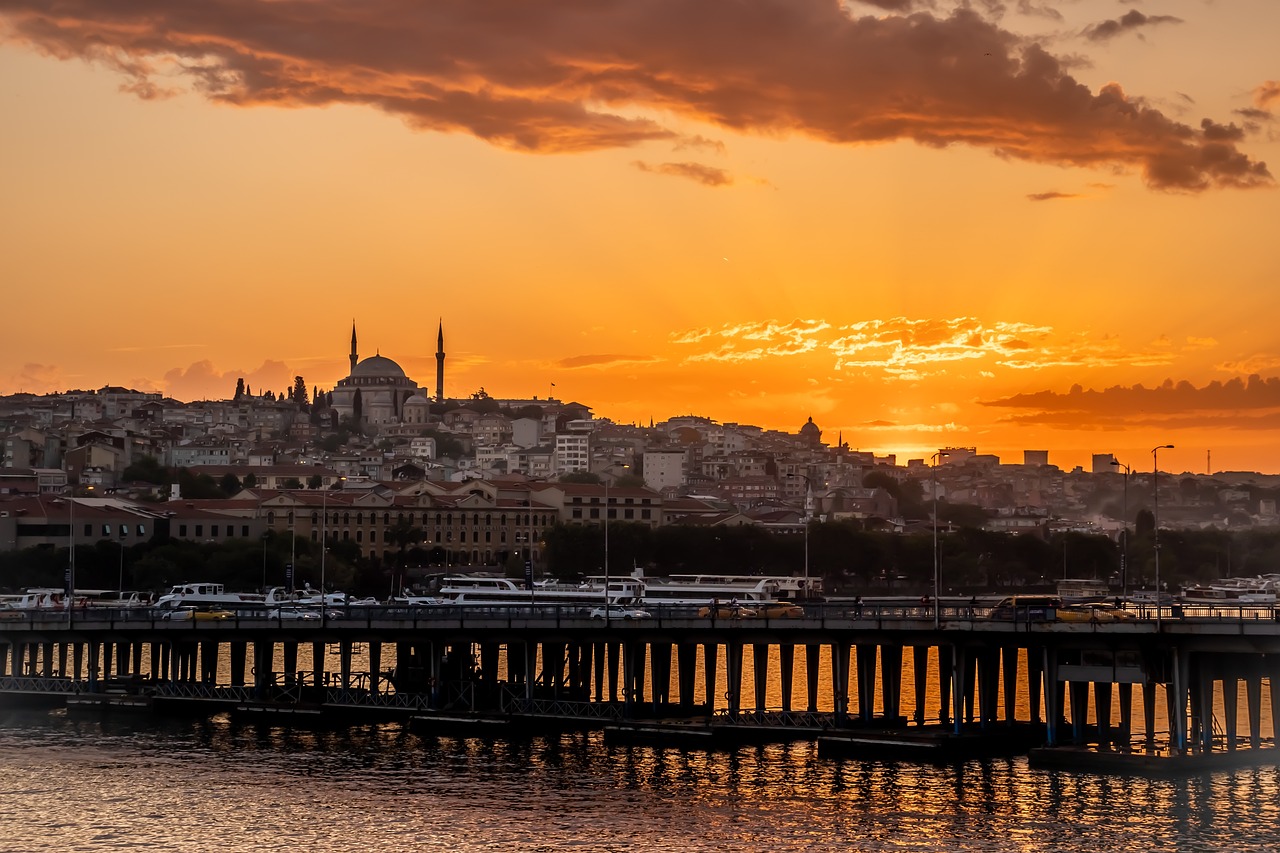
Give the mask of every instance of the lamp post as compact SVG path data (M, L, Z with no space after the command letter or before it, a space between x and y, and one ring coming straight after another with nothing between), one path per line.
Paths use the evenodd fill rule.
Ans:
M1151 452L1153 457L1153 476L1152 480L1153 492L1153 542L1156 591L1156 607L1157 629L1160 632L1162 625L1162 613L1160 563L1159 527L1158 506L1158 450L1163 449L1174 449L1173 444L1167 444L1154 447Z
M943 458L949 455L946 451L938 451L931 456L932 495L933 510L932 517L934 588L934 628L940 627L940 564L938 534L937 530L938 524L937 504L938 500L937 468Z
M321 531L320 592L322 625L327 618L327 602L325 596L325 561L327 549L327 493L332 487L326 487L322 492L322 527ZM338 476L335 486L341 490L341 484L346 481L344 476Z
M809 528L812 520L813 510L813 497L812 482L808 476L803 474L792 474L791 477L798 477L804 480L806 492L805 497L803 521L804 525L803 534L804 538L803 579L802 593L806 601L809 597Z
M609 551L609 531L610 481L607 476L604 481L604 510L603 525L604 547L604 599L605 624L608 625L610 620L610 574ZM631 466L625 464L621 466L624 470Z
M1121 463L1113 458L1109 464L1123 470L1122 530L1121 535L1121 552L1120 559L1122 590L1122 600L1127 601L1127 485L1131 470L1130 466Z

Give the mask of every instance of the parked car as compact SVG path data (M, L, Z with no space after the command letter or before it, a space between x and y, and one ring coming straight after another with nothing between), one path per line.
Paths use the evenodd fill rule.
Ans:
M648 611L638 608L621 606L609 606L607 615L609 619L617 619L632 620L653 618ZM606 619L606 610L603 606L590 610L590 619Z

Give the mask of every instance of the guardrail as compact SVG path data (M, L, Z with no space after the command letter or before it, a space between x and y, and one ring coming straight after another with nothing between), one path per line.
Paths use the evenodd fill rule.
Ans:
M153 608L76 608L72 612L49 610L1 610L0 630L76 627L145 627L178 633L186 631L215 631L221 627L274 629L304 634L326 626L373 626L394 622L426 627L473 622L505 623L508 627L526 621L552 622L556 625L603 625L597 607L575 604L543 604L515 603L486 605L454 604L411 606L368 605L329 609L324 619L291 619L243 608L221 618L193 618L171 619ZM918 602L836 601L802 603L803 614L768 616L751 613L752 602L719 605L717 615L704 615L707 605L645 605L642 616L621 607L607 624L618 630L694 620L714 626L735 626L837 620L871 625L935 619L949 623L1034 622L1061 621L1051 609L1035 614L1018 614L1002 619L990 602L944 600L938 607L927 597ZM1280 622L1280 606L1271 604L1208 605L1172 602L1162 605L1129 603L1120 608L1124 621Z

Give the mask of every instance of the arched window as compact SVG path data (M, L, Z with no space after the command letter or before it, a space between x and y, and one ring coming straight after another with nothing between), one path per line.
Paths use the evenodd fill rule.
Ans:
M272 511L268 511L267 517L268 525L274 525L275 519L275 513Z
M350 513L344 513L342 517L342 524L350 524Z
M363 513L361 512L357 514L356 521L357 525L360 525L364 523L363 517Z
M287 522L291 525L293 524L295 519L294 513L291 509L287 514Z
M492 518L491 514L486 514L485 519L485 526L492 526Z
M311 523L313 526L319 523L319 513L313 511L311 514Z
M389 512L384 512L383 522L384 526L390 524L390 516Z

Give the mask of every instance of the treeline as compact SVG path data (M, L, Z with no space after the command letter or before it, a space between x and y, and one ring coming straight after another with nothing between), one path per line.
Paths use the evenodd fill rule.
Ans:
M286 564L294 562L294 587L320 586L321 573L319 544L284 533L270 532L260 539L240 539L217 543L199 543L176 539L158 540L126 547L108 540L75 546L75 587L81 589L164 591L176 584L191 582L222 582L231 591L245 591L286 584ZM70 561L69 548L39 547L0 553L0 586L15 592L32 587L65 588L65 574ZM385 598L389 593L389 574L361 559L355 542L337 541L330 544L323 569L326 587Z
M781 533L751 525L717 528L671 525L654 529L636 523L612 522L608 530L609 564L614 575L628 574L639 566L649 575L691 574L801 575L808 564L809 575L824 578L829 592L927 594L933 589L934 543L930 532L903 535L862 529L856 522L812 522L807 533ZM1063 577L1108 579L1119 585L1122 553L1127 558L1129 588L1154 585L1154 532L1148 524L1131 533L1127 548L1106 536L1064 533L1045 539L1030 534L1012 535L969 528L939 532L937 553L944 592L971 593L1051 585ZM77 588L162 590L179 582L216 581L238 591L285 584L286 564L293 560L295 586L320 585L319 544L272 531L262 538L203 544L173 539L124 547L110 540L76 546ZM1170 590L1227 576L1254 576L1280 571L1280 530L1220 531L1164 530L1160 531L1160 579ZM325 558L324 573L327 587L383 599L421 573L491 569L521 577L523 570L517 555L499 551L492 567L452 564L441 546L423 547L421 532L411 528L388 538L399 549L391 561L362 558L354 541L333 541ZM605 542L602 526L558 524L542 532L543 551L537 574L566 580L603 574ZM0 585L13 591L35 586L63 587L69 550L44 547L0 554Z
M973 592L1053 584L1062 577L1120 580L1122 552L1126 558L1129 587L1155 585L1154 537L1149 524L1140 531L1131 530L1127 547L1105 535L1055 534L1046 539L1031 534L1013 535L970 528L938 533L938 558L944 591ZM804 533L778 533L754 526L709 528L674 525L653 529L634 523L612 523L609 528L609 561L612 573L623 574L638 566L654 576L680 573L801 575L806 562ZM933 590L934 546L931 533L903 535L862 529L856 521L810 524L807 540L809 575L824 577L828 590L856 592L896 591L925 594ZM1160 580L1171 589L1228 576L1252 576L1280 571L1280 530L1233 532L1220 531L1164 530L1160 531ZM547 573L560 577L599 575L603 572L604 538L601 526L558 525L544 533Z

